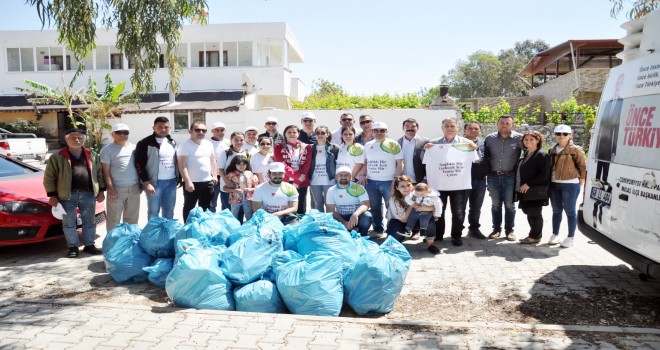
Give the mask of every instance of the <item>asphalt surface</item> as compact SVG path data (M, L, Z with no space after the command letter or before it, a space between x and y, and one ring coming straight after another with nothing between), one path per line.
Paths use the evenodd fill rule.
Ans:
M23 247L0 248L0 349L83 349L157 348L308 349L348 349L395 348L408 349L467 348L582 349L611 348L660 349L660 281L640 281L637 272L578 233L573 247L566 249L545 245L549 237L551 210L548 206L544 210L545 227L542 244L529 246L501 239L492 241L464 237L463 247L453 247L448 238L439 244L442 253L434 256L428 253L422 241L405 243L413 258L405 285L392 313L378 317L356 317L347 307L338 318L182 309L167 304L163 291L147 283L132 285L117 285L106 273L102 257L83 254L77 259L65 259L66 248L63 240ZM516 233L520 239L528 227L524 215L518 210L516 218ZM490 221L490 201L487 196L482 215L483 232L487 233ZM534 311L552 301L562 317ZM179 192L174 217L181 217L182 196ZM146 202L143 197L140 224L146 224ZM98 227L97 247L106 233L104 227ZM588 310L604 312L603 318L593 316ZM646 300L639 311L634 300ZM594 293L605 294L604 298L591 298ZM610 315L602 310L613 310Z

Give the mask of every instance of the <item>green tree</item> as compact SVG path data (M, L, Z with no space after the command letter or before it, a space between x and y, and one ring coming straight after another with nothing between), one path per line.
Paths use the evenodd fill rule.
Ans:
M81 62L83 58L89 57L95 46L97 23L102 23L106 28L117 27L117 48L134 60L135 66L131 81L133 89L137 94L143 94L154 90L153 74L159 66L159 56L163 54L169 68L169 89L175 93L180 92L179 80L182 74L182 69L177 59L177 47L181 37L181 32L184 22L197 19L205 24L207 0L121 0L26 0L26 4L36 7L39 18L44 26L53 20L59 34L58 39L59 43L67 46L73 53L76 59ZM166 52L162 52L158 40L163 40ZM81 64L76 74L82 73L83 65Z
M500 96L500 86L499 79L502 65L498 58L490 52L482 51L478 51L468 56L467 60L459 60L454 69L450 70L447 75L442 75L441 82L450 84L450 95L461 98L469 98L495 96Z
M610 13L613 18L616 18L619 13L626 7L630 6L629 10L626 13L626 17L632 20L633 19L639 18L657 9L660 9L660 0L636 0L632 1L616 0L609 0L612 4L612 8Z
M63 79L61 86L55 89L37 82L29 80L24 80L24 83L29 87L16 87L15 89L26 94L28 97L28 102L32 103L36 110L36 105L47 104L55 104L64 106L67 111L67 115L70 119L73 126L78 127L82 125L83 123L77 120L76 116L74 113L74 105L75 103L84 99L84 87L77 90L73 90L74 79L67 85L65 85Z
M324 97L336 95L346 95L346 93L343 88L343 87L333 82L323 79L317 79L312 82L313 86L312 87L312 92L309 96L320 97Z

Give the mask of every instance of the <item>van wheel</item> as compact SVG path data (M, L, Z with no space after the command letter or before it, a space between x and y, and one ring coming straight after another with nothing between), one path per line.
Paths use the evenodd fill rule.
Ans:
M640 273L639 276L640 280L645 281L645 282L648 281L648 275L643 273Z

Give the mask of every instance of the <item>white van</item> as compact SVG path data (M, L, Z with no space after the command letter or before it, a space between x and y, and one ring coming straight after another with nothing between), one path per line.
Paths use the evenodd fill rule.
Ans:
M616 256L630 264L641 272L640 278L660 278L660 11L655 11L642 18L622 24L629 34L619 41L624 45L624 51L617 55L624 63L612 69L604 88L590 145L587 163L587 178L583 201L578 214L579 230L588 237Z

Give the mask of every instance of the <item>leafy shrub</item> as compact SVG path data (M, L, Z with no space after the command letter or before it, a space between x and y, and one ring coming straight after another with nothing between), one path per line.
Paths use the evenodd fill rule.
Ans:
M11 132L22 133L33 133L39 137L45 137L45 131L43 127L37 122L33 121L29 121L21 118L17 118L16 120L10 123L0 123L0 127L7 130Z

